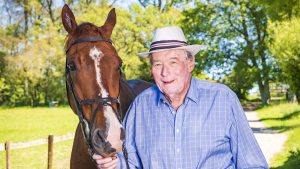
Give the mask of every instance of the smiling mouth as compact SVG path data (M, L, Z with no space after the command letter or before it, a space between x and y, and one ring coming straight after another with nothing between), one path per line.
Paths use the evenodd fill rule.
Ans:
M163 81L163 84L167 85L173 83L175 81L173 80L169 81Z

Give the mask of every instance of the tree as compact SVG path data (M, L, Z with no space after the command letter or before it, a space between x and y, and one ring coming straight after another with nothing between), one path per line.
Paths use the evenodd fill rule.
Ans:
M266 14L262 7L257 4L244 0L226 0L221 2L217 1L197 2L195 7L184 11L183 14L185 17L182 22L184 26L184 30L189 33L188 39L192 42L207 44L209 47L207 51L201 54L201 60L196 60L200 63L198 68L205 67L208 73L212 68L216 68L223 70L225 74L229 74L233 72L232 69L238 62L243 61L246 69L250 69L255 78L253 81L246 81L250 83L246 86L252 85L254 82L258 84L261 96L262 104L265 105L270 97L269 84L272 79L270 76L274 62L266 45L269 40L269 36L267 30L268 22Z
M27 31L25 37L21 27L20 29L20 24L12 24L0 29L1 38L0 36L0 48L7 54L5 58L6 64L7 65L4 70L2 85L3 87L3 92L5 87L6 94L0 97L7 99L0 102L2 104L7 104L11 106L18 105L26 105L37 106L41 104L48 104L48 101L57 100L61 103L66 103L64 76L64 60L63 45L64 37L60 31L61 23L53 23L46 12L44 13L40 13L40 18L38 19L33 16L30 20L32 20L34 24L31 25ZM6 98L7 95L11 97ZM58 11L61 9L55 9Z
M279 23L274 23L269 31L274 32L274 40L272 44L270 44L271 51L278 60L280 65L284 72L287 78L287 81L290 86L291 90L295 93L298 103L300 103L300 51L299 53L300 45L300 18L296 18L290 19L292 20L283 21Z
M276 21L289 20L293 18L291 17L299 17L300 15L300 1L298 0L283 0L285 1L279 0L271 0L273 1L267 0L255 0L258 2L256 3L262 4L265 8L268 15L271 19L271 20Z
M52 22L53 23L54 23L56 19L54 18L53 9L52 10L53 6L53 0L39 0L39 2L45 11L47 11L48 14Z
M112 37L113 43L117 50L118 54L123 60L123 64L122 69L127 79L141 79L151 81L150 67L148 59L143 58L136 56L137 53L149 50L153 34L156 28L161 27L168 25L174 25L178 24L181 17L181 15L179 11L175 9L170 10L162 14L155 6L150 6L145 9L138 5L132 5L129 10L124 10L119 8L116 10L117 18L117 22L113 32ZM89 6L84 10L77 12L76 20L80 23L86 21L88 21L97 25L100 26L104 23L107 14L110 8L108 4L105 6Z
M153 6L157 8L159 11L164 12L172 8L173 7L179 6L183 4L189 4L187 3L191 0L138 0L141 5L145 8L149 6Z
M238 61L236 65L233 67L232 71L229 75L225 77L223 83L230 87L237 95L239 99L247 100L246 99L248 89L249 91L253 86L253 81L255 80L254 73L253 74L254 69L248 68L244 61Z
M49 14L45 9L41 7L40 1L34 0L28 2L34 1L42 10L42 12L30 11L30 24L25 36L22 24L13 23L1 28L0 29L0 49L5 55L4 59L7 65L1 74L0 83L0 104L5 104L11 106L29 105L36 106L43 104L48 104L49 101L57 100L61 103L66 103L65 84L64 76L65 66L64 41L66 34L62 28L61 23L56 21L54 23ZM123 61L123 71L127 79L138 79L151 80L150 69L148 60L136 56L136 53L148 50L155 28L167 25L175 25L181 17L179 10L170 9L162 14L156 7L150 6L145 9L138 5L134 5L128 10L117 8L117 23L112 36L113 43ZM76 14L77 23L86 22L90 22L100 26L103 24L108 12L111 8L108 1L100 1L102 3L90 5L85 2L75 2L73 8ZM61 9L52 7L54 21Z

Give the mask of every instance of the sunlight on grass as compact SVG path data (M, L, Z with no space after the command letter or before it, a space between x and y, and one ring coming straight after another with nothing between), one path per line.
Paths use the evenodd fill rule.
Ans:
M285 103L287 104L283 104L267 107L257 110L260 119L267 127L271 128L276 131L281 133L285 133L288 137L281 152L275 155L276 156L272 159L270 167L277 169L296 169L300 168L300 110L300 105L295 104L291 104Z
M42 107L36 108L24 107L19 108L0 109L0 143L4 143L5 141L18 142L29 141L37 139L46 138L51 134L56 135L63 135L67 133L74 133L78 122L77 116L73 113L69 107L55 108L50 108Z

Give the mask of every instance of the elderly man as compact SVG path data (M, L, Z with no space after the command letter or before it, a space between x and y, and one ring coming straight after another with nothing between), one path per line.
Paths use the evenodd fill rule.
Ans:
M237 97L229 88L224 85L199 80L192 77L192 72L194 68L195 62L194 56L204 47L200 45L187 45L182 29L173 26L157 29L151 45L150 51L138 54L139 56L150 57L151 69L156 85L146 90L137 97L132 104L124 121L124 125L126 129L126 146L128 153L130 168L159 169L200 169L204 168L215 169L251 168L260 169L268 168L266 161L259 147L249 126L243 110ZM123 156L120 153L119 158L103 158L97 155L92 156L97 162L99 168L126 168Z

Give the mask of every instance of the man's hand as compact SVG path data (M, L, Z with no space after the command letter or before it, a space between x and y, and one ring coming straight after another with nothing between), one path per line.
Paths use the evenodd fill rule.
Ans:
M117 156L111 157L107 157L105 158L99 155L94 154L92 157L96 162L97 164L97 168L100 169L115 169L117 166L119 162L119 158L118 160Z

